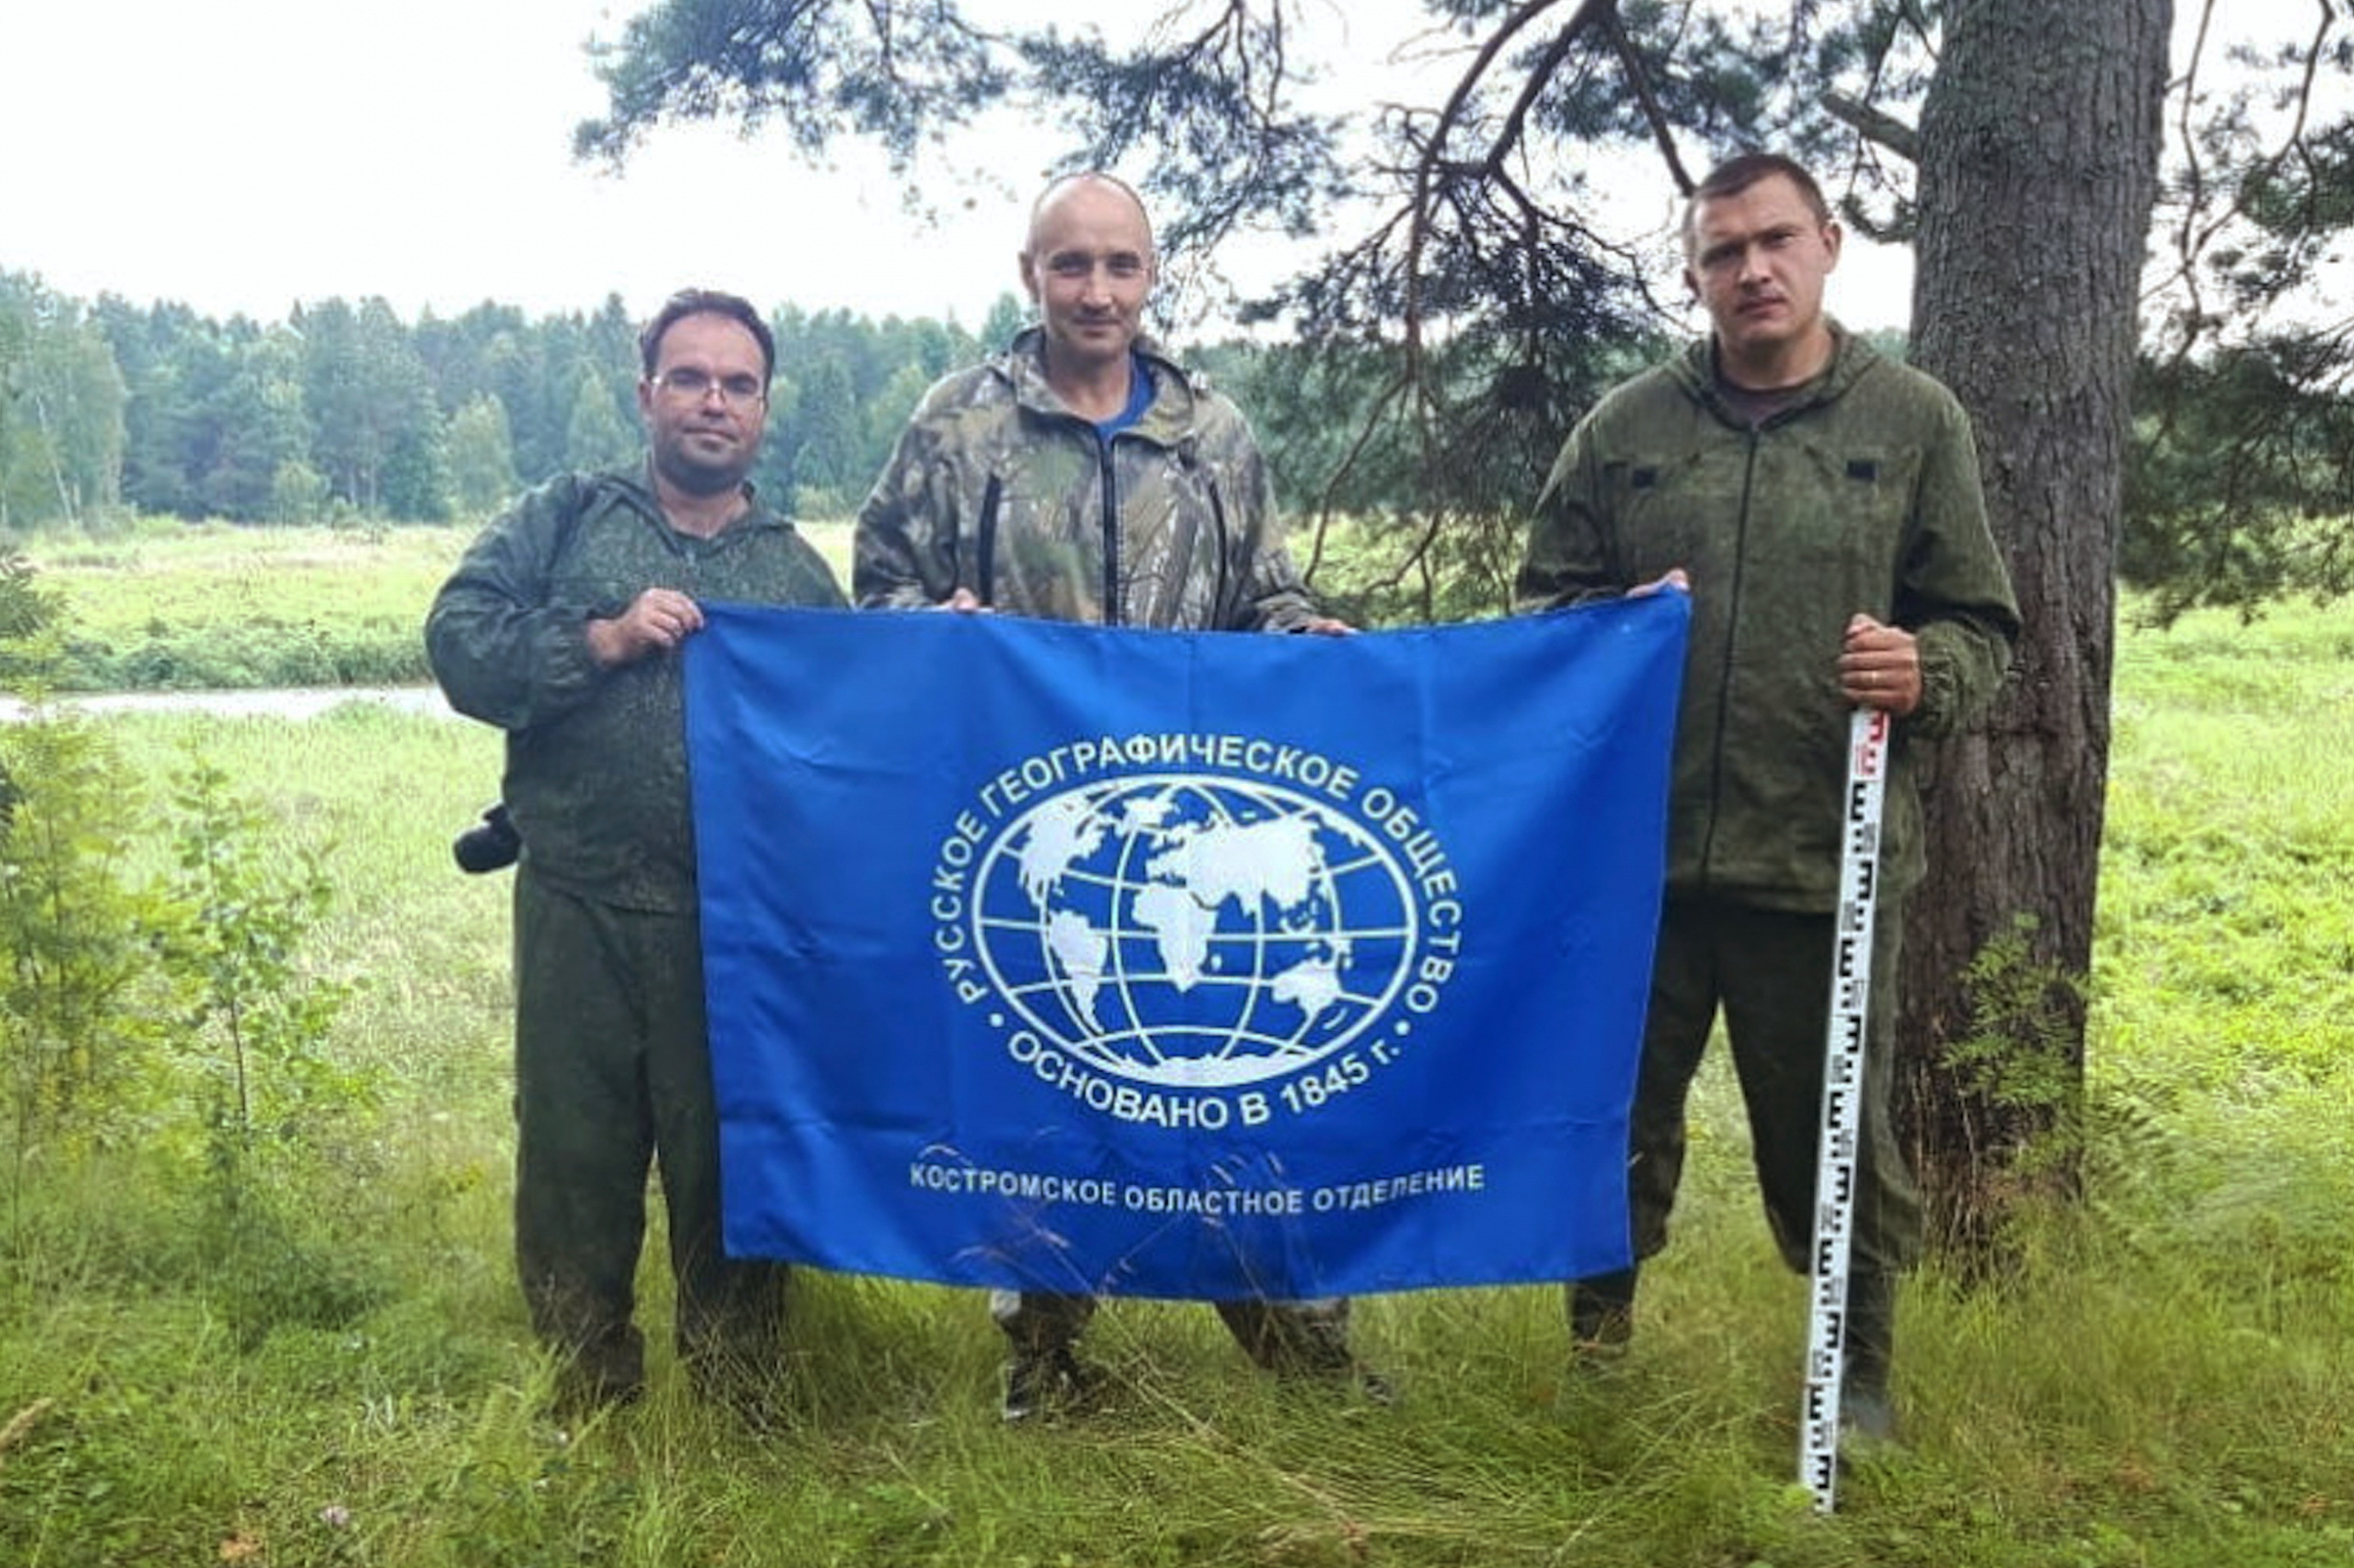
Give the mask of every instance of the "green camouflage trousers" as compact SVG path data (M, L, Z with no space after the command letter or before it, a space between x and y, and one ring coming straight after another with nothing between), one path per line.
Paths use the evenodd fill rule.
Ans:
M1762 1200L1779 1250L1793 1271L1810 1272L1834 932L1832 915L1785 912L1714 900L1670 897L1663 911L1631 1131L1630 1196L1634 1250L1639 1260L1662 1251L1685 1161L1687 1097L1721 1007L1745 1106ZM1883 900L1877 912L1851 1249L1853 1270L1892 1276L1915 1260L1921 1245L1921 1209L1913 1180L1891 1127L1896 972L1901 937L1902 900Z
M516 874L514 922L518 1146L515 1196L516 1251L521 1284L536 1334L567 1356L575 1388L597 1397L629 1397L643 1384L643 1339L633 1323L635 1274L644 1238L648 1169L658 1159L676 1296L675 1334L680 1355L696 1378L770 1368L780 1325L782 1265L729 1260L721 1253L718 1128L709 1056L696 917L622 909L573 896L533 875L526 859Z

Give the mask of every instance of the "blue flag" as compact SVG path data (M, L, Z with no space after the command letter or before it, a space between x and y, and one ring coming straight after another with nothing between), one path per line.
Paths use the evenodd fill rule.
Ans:
M1139 632L981 614L713 608L686 650L687 717L712 1055L721 1121L724 1234L729 1252L963 1285L1206 1298L1297 1298L1587 1276L1626 1265L1628 1123L1661 892L1668 765L1689 610L1684 595L1665 593L1540 616L1340 637Z

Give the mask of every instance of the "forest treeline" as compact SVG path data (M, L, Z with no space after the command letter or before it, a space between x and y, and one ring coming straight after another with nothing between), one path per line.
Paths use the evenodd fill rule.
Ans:
M594 312L530 316L517 307L487 302L452 318L427 312L407 322L381 298L304 303L280 322L204 317L182 303L136 304L110 294L87 303L47 288L37 276L0 270L0 533L99 525L122 512L264 524L358 518L429 522L485 514L522 487L561 471L633 462L643 449L635 409L637 322L615 294ZM756 479L765 495L811 515L855 508L922 389L939 374L1006 340L1027 317L1008 292L974 332L949 321L775 307L778 361L768 437Z
M210 318L181 303L75 298L0 267L0 540L63 528L103 534L130 514L256 524L443 521L486 516L523 487L562 471L634 463L642 449L635 406L637 321L614 294L594 311L535 316L499 302L405 321L382 297L300 304L282 321ZM2292 586L2341 592L2350 561L2341 521L2354 399L2333 385L2297 389L2262 357L2239 352L2200 363L2143 357L2139 393L2158 412L2137 419L2118 566L2123 579L2171 601L2258 602ZM1348 610L1371 619L1437 618L1504 609L1520 517L1576 408L1555 408L1492 433L1514 450L1496 466L1492 516L1457 510L1446 530L1415 519L1415 456L1405 445L1352 438L1398 382L1393 349L1229 339L1179 343L1181 356L1240 401L1259 433L1308 561L1322 554L1315 523L1332 514L1372 520L1348 570L1322 584ZM778 352L767 439L753 479L774 506L803 518L839 518L854 512L923 388L948 370L1004 345L1030 316L1008 291L979 324L770 306ZM1590 380L1602 386L1661 351L1657 337L1593 345ZM1484 368L1472 358L1454 371L1465 408L1477 405ZM1903 334L1873 331L1879 348L1902 356Z

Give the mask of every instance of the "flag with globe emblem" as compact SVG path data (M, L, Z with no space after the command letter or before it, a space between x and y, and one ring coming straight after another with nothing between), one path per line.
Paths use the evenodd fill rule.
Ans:
M976 945L990 975L1018 1007L1083 1060L1119 1075L1160 1085L1250 1082L1271 1061L1306 1061L1395 987L1408 911L1370 832L1280 790L1249 781L1150 773L1094 783L1050 799L1000 839L975 872Z
M1189 1298L1305 1297L1590 1275L1627 1262L1626 1130L1661 890L1667 774L1689 607L1667 593L1512 620L1335 638L1141 632L984 615L809 612L715 605L686 652L688 730L729 1251L949 1283Z

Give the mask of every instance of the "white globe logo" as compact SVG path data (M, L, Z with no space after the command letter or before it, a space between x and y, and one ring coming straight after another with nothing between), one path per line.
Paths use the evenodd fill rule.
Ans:
M1285 1074L1340 1050L1376 1020L1405 982L1417 945L1417 915L1408 880L1390 848L1366 825L1308 796L1254 780L1166 773L1100 780L1046 798L1009 823L986 848L976 868L971 919L975 947L998 992L1035 1030L1069 1054L1111 1075L1159 1086L1231 1087Z

